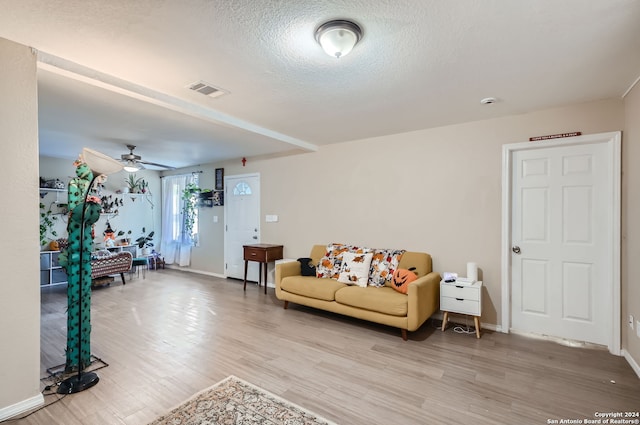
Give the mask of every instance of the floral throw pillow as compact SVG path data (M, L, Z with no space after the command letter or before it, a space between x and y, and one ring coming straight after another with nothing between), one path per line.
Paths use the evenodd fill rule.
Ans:
M369 285L379 287L385 286L386 282L390 282L392 280L393 274L397 269L401 258L405 251L406 250L382 249L374 249L369 275Z
M327 249L324 257L322 257L316 269L316 276L319 278L332 278L337 280L342 268L342 257L345 252L363 253L371 251L368 249L351 245L347 245L339 243L333 243L328 245L327 244Z
M338 282L345 283L351 285L356 285L362 287L366 287L368 282L368 276L373 253L360 253L344 252L342 258L342 267L338 278Z

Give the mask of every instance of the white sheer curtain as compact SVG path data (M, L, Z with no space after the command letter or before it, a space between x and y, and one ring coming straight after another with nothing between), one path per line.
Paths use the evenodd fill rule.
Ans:
M193 183L197 184L197 175L178 175L176 176L166 176L162 178L162 231L161 250L167 264L172 264L176 263L180 266L187 266L190 264L191 250L193 243L190 237L186 234L185 229L182 209L184 202L182 199L182 194L185 188L189 183Z

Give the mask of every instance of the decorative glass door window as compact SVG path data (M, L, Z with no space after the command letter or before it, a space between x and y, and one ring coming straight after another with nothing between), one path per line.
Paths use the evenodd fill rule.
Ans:
M252 193L251 187L246 183L246 182L242 181L238 183L237 183L233 190L233 195L236 196L242 196L251 195Z

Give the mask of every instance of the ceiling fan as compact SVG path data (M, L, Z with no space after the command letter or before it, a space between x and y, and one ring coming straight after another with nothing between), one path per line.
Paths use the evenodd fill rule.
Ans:
M124 164L124 170L130 172L135 172L145 168L143 164L162 168L167 169L175 169L175 167L146 161L142 161L141 156L134 154L135 145L126 145L130 152L127 154L122 154L120 162Z

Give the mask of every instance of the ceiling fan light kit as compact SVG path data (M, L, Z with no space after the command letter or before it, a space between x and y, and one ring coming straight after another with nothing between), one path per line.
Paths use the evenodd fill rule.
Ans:
M136 172L145 168L143 164L145 164L170 170L175 168L170 166L151 162L146 161L142 161L141 156L136 154L133 152L136 147L135 145L126 145L130 152L127 154L122 154L120 161L122 163L124 170L131 173Z
M124 162L124 164L123 169L128 172L131 173L136 172L145 168L140 164L135 162L135 161L128 160Z
M332 20L323 24L316 30L315 35L316 40L327 54L333 57L339 58L348 54L360 40L363 35L361 28L356 24L350 21L344 20Z

